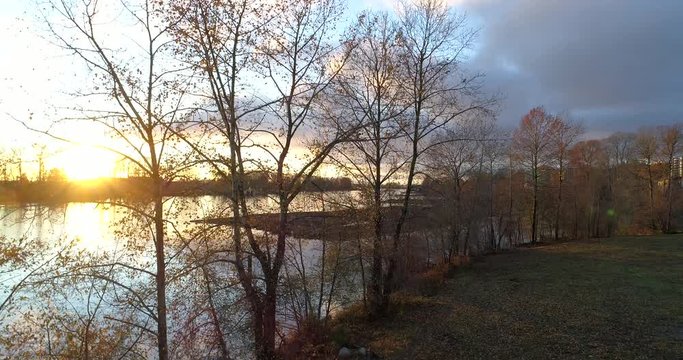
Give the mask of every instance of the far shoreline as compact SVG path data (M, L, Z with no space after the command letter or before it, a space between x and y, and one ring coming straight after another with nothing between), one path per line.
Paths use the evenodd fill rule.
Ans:
M53 180L31 181L24 180L0 181L0 205L13 205L17 206L34 205L59 205L75 202L79 203L88 202L103 202L117 200L134 200L143 201L149 197L151 184L149 178L139 177L129 177L127 178L106 178L83 180ZM163 196L174 197L220 196L230 196L230 190L228 184L225 180L178 180L166 182L162 190ZM303 191L309 192L332 191L348 191L359 190L357 186L348 178L343 177L335 178L314 177L305 185ZM277 193L276 185L268 180L267 176L261 176L248 179L246 192L248 196L264 196Z

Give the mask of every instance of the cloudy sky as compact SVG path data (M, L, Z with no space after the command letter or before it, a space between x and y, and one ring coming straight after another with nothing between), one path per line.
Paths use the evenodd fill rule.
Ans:
M506 96L501 115L501 123L514 123L529 107L540 104L553 111L567 111L574 117L583 120L587 128L595 133L607 133L617 130L633 130L643 126L683 121L683 0L573 0L466 0L460 6L475 18L482 30L478 51L471 64L487 73L489 88L501 90Z
M582 121L593 136L602 136L618 130L633 131L640 127L683 121L683 1L677 0L450 0L457 10L467 12L472 26L481 29L475 54L469 61L469 66L485 73L487 86L490 91L500 91L505 97L501 109L500 124L513 127L530 107L541 105L554 112L565 112ZM369 2L376 7L392 8L392 0L373 0Z
M635 130L642 126L665 124L683 120L683 0L448 0L457 10L468 14L471 26L479 28L480 32L475 51L467 66L486 74L486 86L490 92L499 92L504 95L499 120L503 126L513 127L530 107L541 105L554 112L565 112L583 122L594 138L619 130ZM60 89L70 84L69 68L72 59L50 47L40 34L45 32L36 21L33 1L0 0L0 35L3 45L0 50L0 115L5 123L7 114L23 117L38 104L47 104L61 97ZM366 7L391 10L394 0L349 0L350 15Z

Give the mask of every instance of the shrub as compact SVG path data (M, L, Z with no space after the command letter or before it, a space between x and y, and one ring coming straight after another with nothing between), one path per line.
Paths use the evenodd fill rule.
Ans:
M444 274L445 276L444 267L436 267L426 272L418 275L417 276L417 289L420 295L427 296L432 296L436 295L443 284L445 279Z

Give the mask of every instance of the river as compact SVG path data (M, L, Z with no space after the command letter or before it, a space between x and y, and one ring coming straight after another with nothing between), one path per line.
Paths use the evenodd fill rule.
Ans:
M44 276L61 271L54 257L61 251L74 262L96 259L102 263L122 262L146 271L154 271L153 245L143 219L133 209L147 206L140 203L130 208L103 203L74 202L51 206L37 204L15 205L0 205L0 234L5 244L20 244L30 249L33 244L35 251L28 254L20 266L13 262L0 263L0 303L9 295L11 290L26 274L45 265L46 273L38 272ZM166 198L164 204L168 221L167 230L169 234L168 266L170 274L179 273L190 257L216 238L197 240L204 224L198 224L192 220L230 216L228 198L215 196ZM101 283L95 285L61 280L52 282L49 286L25 287L14 296L13 306L0 309L0 325L14 324L27 316L33 316L41 311L63 312L79 318L93 312L89 288L106 289ZM301 267L308 267L308 281L317 282L316 266L321 262L322 241L291 239L285 271L288 281L301 282ZM200 292L197 277L188 277L169 286L170 322L171 337L182 338L188 309L183 309L197 304L184 302L188 292ZM291 206L291 211L309 211L334 210L338 202L358 201L360 194L356 192L311 193L301 193ZM229 342L235 353L248 354L247 327L243 308L235 308L221 319L234 325L223 330L228 333L236 333ZM153 298L148 290L153 284L153 279L144 279L144 272L122 271L116 279ZM358 300L358 277L352 276L347 279L336 280L337 291L344 291L343 299L334 299L335 307ZM120 294L113 293L102 297L104 306L96 308L101 314L100 320L126 308ZM268 195L249 198L250 211L254 213L272 213L278 210L278 202ZM301 298L300 293L282 294L283 307L291 306L293 312ZM238 298L239 287L234 287L220 295L225 304ZM285 326L292 325L291 313L284 311L281 320ZM45 338L32 345L36 349L45 344ZM214 276L229 276L229 272L223 271ZM0 358L4 352L0 344ZM152 340L146 346L153 346ZM329 283L324 288L329 290Z

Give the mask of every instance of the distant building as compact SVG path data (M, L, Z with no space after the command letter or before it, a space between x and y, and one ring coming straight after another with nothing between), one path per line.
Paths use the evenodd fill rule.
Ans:
M679 181L683 180L683 157L679 157L674 159L673 166L671 170L673 175L673 179L678 179Z

